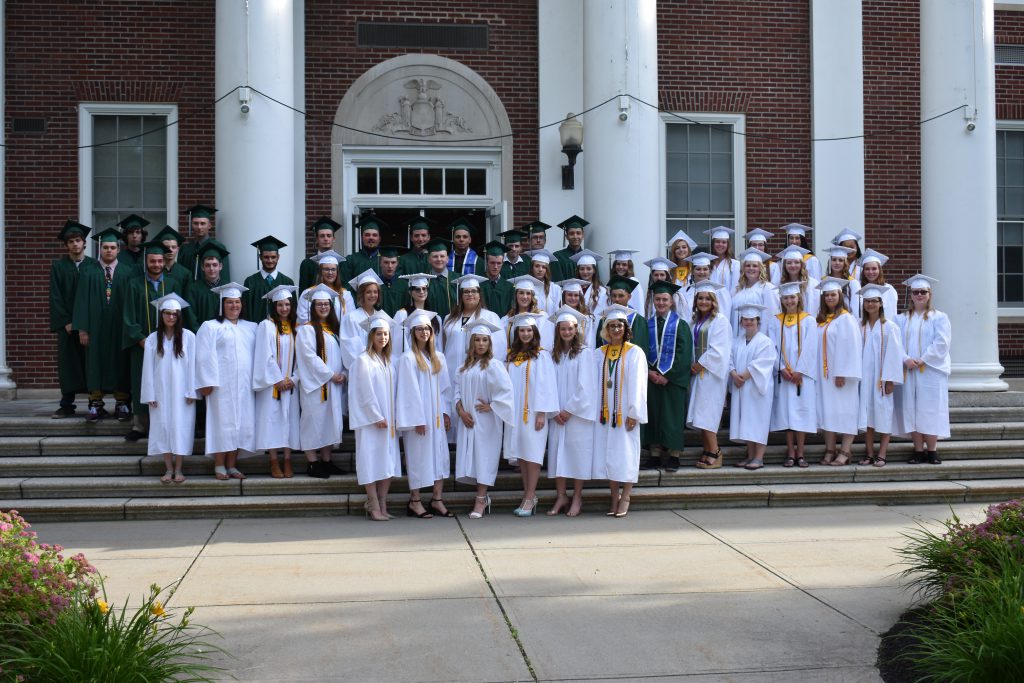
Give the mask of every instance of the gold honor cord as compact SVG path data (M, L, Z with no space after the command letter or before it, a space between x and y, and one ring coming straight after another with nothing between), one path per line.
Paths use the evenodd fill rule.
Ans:
M841 308L838 312L827 315L826 320L818 325L823 328L822 335L822 344L823 378L828 379L829 368L828 366L827 343L827 331L832 322L847 311Z

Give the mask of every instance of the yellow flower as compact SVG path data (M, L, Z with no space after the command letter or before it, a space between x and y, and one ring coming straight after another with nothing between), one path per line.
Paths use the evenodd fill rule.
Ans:
M96 604L101 614L106 614L109 610L109 606L106 601L101 599L97 599Z
M166 616L166 613L162 606L161 602L157 601L150 607L151 614L156 617L162 617Z

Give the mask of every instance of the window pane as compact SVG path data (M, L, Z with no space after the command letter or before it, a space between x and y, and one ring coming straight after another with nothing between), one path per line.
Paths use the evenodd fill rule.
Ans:
M1005 156L1008 158L1024 158L1024 131L1006 131L1006 137Z
M118 194L116 206L120 208L128 208L135 209L140 208L141 202L141 179L137 178L119 178L117 182Z
M710 141L710 148L711 152L732 154L732 140L733 136L731 126L719 125L709 127Z
M115 226L120 219L118 214L113 212L95 211L93 214L93 221L92 226L94 231L98 231Z
M93 171L96 176L116 176L117 172L117 150L116 146L103 146L94 149L93 156Z
M143 195L142 206L149 208L158 208L166 206L166 192L167 186L165 178L145 178L143 181ZM162 227L165 223L161 223L158 227Z
M445 194L452 195L465 195L464 180L465 173L464 169L445 169Z
M110 142L117 139L117 116L95 116L93 119L93 144L100 144Z
M421 194L420 173L420 169L416 168L403 168L401 171L401 188L402 194Z
M666 177L668 182L685 182L688 178L687 166L688 162L687 156L683 154L668 154L666 158Z
M711 208L711 198L710 185L706 183L690 183L688 190L689 211L691 214L696 213L707 214Z
M466 173L467 181L467 194L472 195L486 195L486 169L468 169Z
M732 213L733 207L733 194L731 185L715 183L711 185L711 211L720 214L727 214Z
M379 189L380 194L399 194L399 168L379 168L379 178L380 182Z
M1004 256L1004 269L1007 274L1024 274L1024 249L1014 247L1006 249Z
M710 134L711 130L708 126L692 124L688 126L690 128L689 145L689 150L690 154L702 152L706 153L710 151Z
M1017 275L1010 275L1005 278L1004 301L1008 301L1019 302L1024 300L1024 277Z
M1024 186L1024 159L1008 159L1003 166L1004 175L1003 176L1003 181L1006 185L1013 186Z
M142 148L138 147L119 145L118 150L118 175L122 177L130 176L137 177L141 175L142 169Z
M357 193L362 195L369 194L377 194L377 169L361 167L357 169Z
M732 182L732 154L711 154L711 174L710 179L715 182Z
M156 211L145 211L144 217L151 222L151 226L160 226L155 230L151 230L149 234L154 234L161 227L168 224L166 212Z
M1024 187L1015 187L1007 186L1005 189L1005 207L1003 217L1012 218L1024 217Z
M141 127L141 117L135 116L119 116L118 119L118 126L117 139L123 141L122 145L129 142L141 144L141 141L137 138L130 141L124 139L137 136L142 132Z
M148 116L143 118L142 129L147 134L144 138L144 145L166 145L167 125L166 117L162 116Z
M1001 232L1001 237L1000 241L1003 246L1019 246L1024 245L1024 226L1020 223L1012 223L1008 222L1000 224Z
M144 147L142 155L143 159L143 174L148 178L166 178L167 166L166 148L161 146L155 146L153 147Z
M93 197L93 203L95 208L108 208L117 207L117 183L116 178L95 178L93 184L94 188Z
M670 124L666 126L666 150L670 153L681 152L685 153L687 150L687 125L675 124Z
M427 168L423 170L423 190L425 194L434 194L438 195L443 194L443 190L442 169L438 168Z
M668 213L686 212L688 208L687 194L688 194L686 183L668 183L666 190L666 208Z
M690 154L688 162L688 166L689 180L699 182L707 182L710 178L710 156L705 154Z

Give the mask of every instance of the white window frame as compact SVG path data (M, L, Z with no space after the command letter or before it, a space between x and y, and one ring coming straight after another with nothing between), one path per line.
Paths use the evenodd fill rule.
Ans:
M169 225L177 228L178 204L178 106L173 104L125 103L79 103L78 108L79 120L79 221L98 230L111 226L91 226L93 210L93 148L88 146L93 144L93 117L97 115L158 116L167 116L166 141L167 216Z
M733 127L733 143L734 224L736 233L735 246L739 249L747 230L746 209L745 114L716 114L689 112L662 112L660 116L659 137L659 153L660 185L659 189L661 222L663 232L668 221L666 188L667 180L667 134L666 129L667 125L692 123L715 125L729 125Z
M1014 323L1024 323L1024 305L1016 304L1018 305L997 305L997 314L999 322ZM996 125L996 131L1002 131L1006 130L1013 131L1024 131L1024 121L1020 120L997 120ZM999 219L997 214L996 219L998 224Z

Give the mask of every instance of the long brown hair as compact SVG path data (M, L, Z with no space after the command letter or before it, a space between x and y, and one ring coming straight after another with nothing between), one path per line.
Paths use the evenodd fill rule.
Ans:
M173 340L174 357L180 358L184 356L183 341L183 329L182 316L183 311L179 310L174 324L170 329ZM162 335L166 334L166 326L163 319L163 311L160 311L160 319L157 326L156 349L157 355L162 357L164 353Z
M525 354L531 359L536 359L539 355L541 349L540 340L540 333L537 325L531 325L533 332L533 336L530 342L523 342L520 338L518 332L520 328L516 327L513 334L513 339L507 352L506 362L511 362L518 354Z
M425 372L429 371L433 374L440 372L442 366L440 358L436 351L435 344L435 330L431 324L425 325L417 325L410 330L411 349L419 369ZM418 338L415 333L416 327L428 327L431 331L430 336L424 344L421 350Z
M838 291L839 299L834 311L827 311L827 305L825 302L825 296L828 292L822 292L820 301L819 310L815 321L820 324L826 322L827 316L830 314L837 315L844 310L844 300L843 291L840 289L832 291Z
M559 364L563 356L573 359L577 357L581 351L583 347L578 323L572 323L567 321L563 321L555 324L555 341L551 356L555 364ZM565 324L574 324L576 333L569 342L565 342L561 337L559 333L559 326Z
M518 301L518 291L524 291L516 289L514 293L510 307L506 315L507 317L511 317L520 313ZM529 310L522 312L525 313L537 314L540 313L538 300L535 291L531 289L530 292L532 300Z
M475 364L479 362L482 369L486 369L493 358L493 340L490 335L476 334L471 334L464 364L461 366L460 371L465 371L471 368ZM476 356L473 343L473 337L485 335L488 339L488 349L486 353L478 357Z
M313 326L316 337L316 352L319 357L324 358L324 353L325 343L321 321L317 319L316 306L316 300L310 302L310 320L309 324ZM335 310L333 300L328 300L330 304L328 315L324 321L335 336L340 338L339 333L340 325Z
M290 308L288 317L283 320L277 310L277 304L281 302L272 302L270 314L270 318L274 323L279 334L283 334L282 323L288 322L292 330L292 334L295 334L296 320L296 307L293 302ZM333 310L333 301L331 309Z
M368 331L365 352L376 356L386 363L390 361L392 353L392 348L393 336L389 327L384 328L372 328ZM386 329L388 332L388 340L379 353L373 349L373 339L378 329Z

